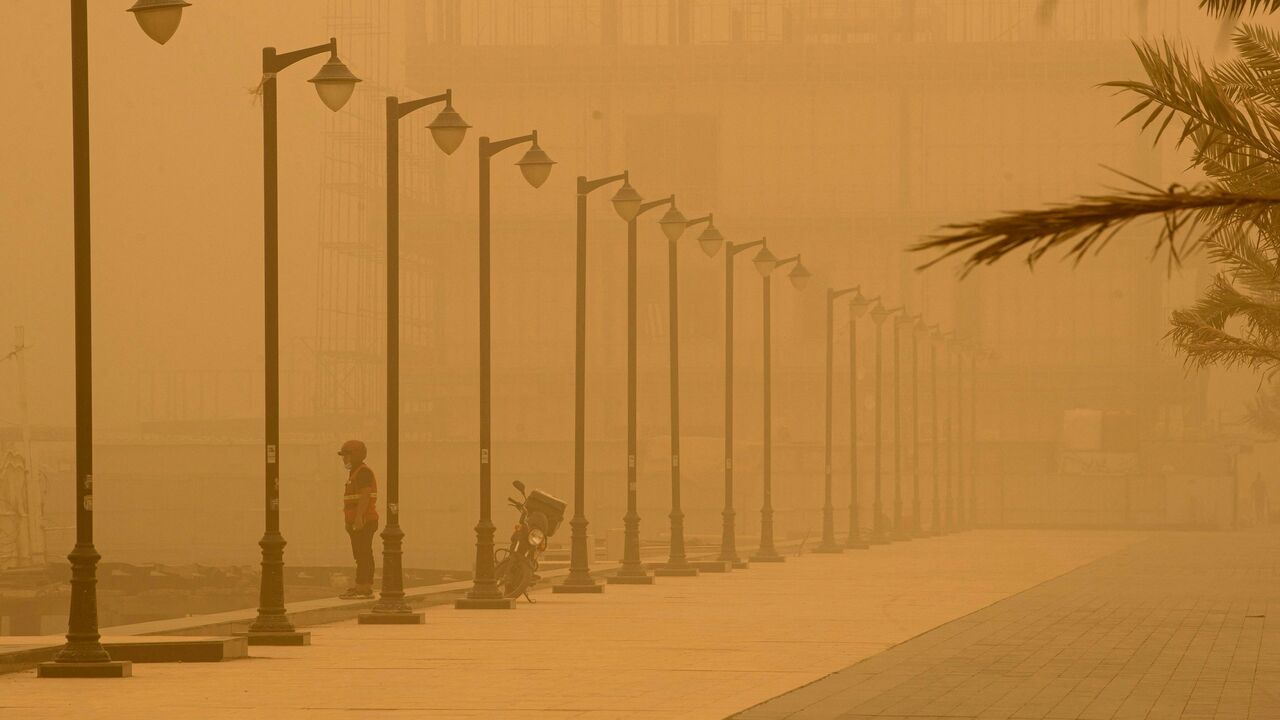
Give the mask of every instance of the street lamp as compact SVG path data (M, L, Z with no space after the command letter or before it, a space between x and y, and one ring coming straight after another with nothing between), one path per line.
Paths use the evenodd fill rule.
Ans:
M893 327L893 369L894 420L893 424L894 464L893 540L905 541L911 539L911 532L904 527L903 518L904 514L902 488L902 441L901 437L902 411L901 395L902 375L900 331L904 326L911 327L914 322L904 311L895 320Z
M812 274L804 267L799 254L782 259L777 258L768 250L767 243L753 259L753 263L763 279L763 436L763 497L761 513L761 534L759 548L751 560L759 562L782 562L786 559L775 550L774 543L771 474L772 432L771 385L771 276L773 272L789 264L795 264L788 276L795 290L803 290Z
M943 502L943 522L941 532L945 534L955 529L955 511L953 499L954 479L956 469L953 460L953 449L956 445L955 425L956 410L947 399L945 426L946 447L944 452L945 468L944 484L945 488L945 494ZM948 332L939 335L939 346L944 354L943 362L946 362L945 352L954 344L954 332Z
M920 467L919 442L919 351L919 338L924 329L924 322L919 314L907 321L905 327L911 335L911 427L912 479L913 492L912 499L911 524L907 532L912 536L921 536Z
M176 31L180 22L183 8L191 4L182 0L138 0L127 10L133 14L141 29L153 40L162 45L168 41Z
M845 544L846 549L866 549L869 545L862 540L860 528L858 434L858 386L857 363L857 320L865 314L877 298L869 299L863 296L859 290L855 290L849 302L849 335L850 437L850 489L849 526Z
M931 470L932 488L932 504L931 509L932 521L929 534L934 536L943 534L941 507L939 453L940 441L938 417L938 369L937 360L938 348L941 344L941 334L937 324L923 329L918 334L930 344L930 368L931 388L930 392L931 408L931 426L930 441L932 456Z
M309 645L310 633L296 631L287 617L284 604L283 551L286 543L280 531L279 458L279 322L277 74L304 59L327 52L331 56L311 80L323 104L336 112L345 104L359 81L338 58L336 38L331 38L327 43L279 55L274 47L263 48L261 90L264 122L264 201L265 423L265 533L259 544L262 550L260 603L257 616L248 629L248 642L252 645Z
M405 102L393 96L386 98L386 160L387 344L386 421L387 443L386 473L387 485L387 524L381 535L383 542L383 570L380 597L369 613L359 614L358 622L362 624L421 624L424 615L412 612L404 599L402 557L403 532L399 520L399 262L399 121L408 114L430 105L445 103L444 109L428 126L437 145L446 154L452 154L460 145L469 127L452 108L452 90L447 90L442 94Z
M833 373L834 352L833 347L834 322L833 317L835 299L850 293L860 293L860 286L837 290L833 288L827 288L826 299L825 410L825 448L823 521L822 540L814 552L825 553L840 553L844 549L835 542L834 515L832 479Z
M677 218L671 216L678 212L673 205L660 223L668 238L669 330L670 403L671 421L671 499L669 556L667 563L654 572L660 576L697 576L700 570L726 572L732 569L732 563L722 560L690 563L686 557L679 462L680 449L679 398L679 363L678 240L685 230L700 225L705 225L698 239L701 249L709 255L713 255L723 241L723 237L716 228L712 214L686 220L682 215Z
M587 197L590 192L621 180L623 185L613 198L615 210L624 220L633 220L639 207L639 196L629 184L629 172L591 180L584 176L577 177L577 263L575 398L575 510L571 525L571 549L569 573L564 583L553 587L553 593L601 593L605 588L590 576L588 541L586 531L588 523L585 513L585 387L586 361L586 273L587 251ZM634 433L629 440L631 444L628 461L630 468L635 466ZM630 246L631 266L629 281L634 289L634 242ZM628 402L634 407L634 381ZM634 314L634 300L628 310ZM628 335L635 335L633 323ZM635 370L629 370L633 379ZM635 483L632 475L630 484Z
M718 559L730 563L734 569L745 569L750 565L738 556L736 548L735 512L733 502L733 357L734 259L739 254L755 247L763 247L765 240L738 244L715 237L718 233L699 240L700 246L709 257L713 257L721 244L725 247L725 388L724 452L725 490L721 550Z
M977 364L980 359L985 364L992 358L992 352L975 344L974 349L970 356L970 418L969 429L970 463L969 467L970 475L969 518L971 526L976 525L977 496L976 475L977 464L976 425L978 386Z
M494 558L494 527L491 516L491 282L490 274L491 196L490 167L492 158L501 151L528 142L531 146L517 164L527 182L535 189L545 182L554 163L538 146L538 134L535 130L527 135L496 141L484 135L479 140L479 194L478 242L479 260L479 430L480 447L479 466L479 520L476 526L476 553L473 585L465 597L455 600L456 609L514 609L514 599L504 597L497 583ZM578 292L579 304L584 300L585 288L583 269L578 267ZM582 332L585 322L580 310L579 323L578 362L583 360ZM579 383L577 402L579 428L581 429L583 394ZM585 252L585 238L579 232L579 254ZM580 474L582 467L582 456L580 450L576 461Z
M618 207L618 198L631 187L625 184L615 197L615 205L628 225L628 395L627 513L624 517L624 544L622 564L616 574L608 578L608 582L614 584L653 584L653 576L645 568L640 555L639 518L637 500L637 343L637 284L638 216L661 206L671 206L660 222L665 235L683 232L683 217L676 208L674 195L645 203L633 190L625 196L626 208ZM678 456L678 448L673 440L673 457Z
M119 678L131 676L132 664L128 661L113 661L101 643L97 616L96 571L100 557L94 545L93 504L92 277L88 52L88 19L87 0L71 0L70 22L73 152L73 239L75 411L75 492L76 542L68 557L71 570L67 641L50 662L37 665L37 677L78 677ZM179 16L185 3L168 2L165 8L156 1L139 0L131 9L145 32L163 44L174 32L151 34L159 13Z
M881 489L882 483L882 410L883 375L882 350L883 341L882 330L883 322L902 308L886 309L878 300L869 312L876 328L875 379L874 405L875 409L875 424L874 463L875 469L873 491L873 522L870 544L882 544L887 542L883 521L883 509Z
M967 344L965 340L957 338L955 345L955 443L955 469L954 474L956 485L955 508L955 527L962 530L967 529L965 490L965 440L963 390L964 385L963 368L963 357Z

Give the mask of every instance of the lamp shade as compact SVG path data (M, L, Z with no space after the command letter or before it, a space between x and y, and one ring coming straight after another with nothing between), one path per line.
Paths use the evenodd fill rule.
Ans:
M806 287L811 277L811 273L807 269L800 261L797 261L795 266L788 276L791 283L795 289L802 290Z
M525 179L532 187L537 188L544 184L550 174L552 167L555 163L540 147L535 139L533 145L517 163Z
M467 131L471 126L465 122L453 108L451 103L447 103L445 107L433 121L427 126L435 142L440 149L447 154L452 154L461 144L465 137Z
M322 102L331 110L336 112L344 106L353 94L355 84L361 82L338 57L335 48L329 59L309 82L313 83Z
M849 307L851 312L855 318L862 317L867 311L871 304L870 300L863 296L859 289L855 289L849 303Z
M889 314L880 301L876 301L870 309L870 318L878 325L882 324L887 318Z
M183 9L191 4L182 0L138 0L127 10L133 14L141 29L153 40L159 44L165 44L175 33L179 25Z
M624 180L623 184L611 199L613 205L616 212L624 221L629 222L637 217L643 200L639 193L630 185L628 180Z
M687 219L679 209L673 203L659 220L659 224L664 234L669 240L674 242L679 239L687 227Z
M776 267L777 263L777 258L771 253L767 247L763 247L753 259L754 266L762 277L768 277Z
M700 234L698 238L699 245L704 253L709 257L714 257L718 252L724 241L724 237L715 226L713 221L708 224Z

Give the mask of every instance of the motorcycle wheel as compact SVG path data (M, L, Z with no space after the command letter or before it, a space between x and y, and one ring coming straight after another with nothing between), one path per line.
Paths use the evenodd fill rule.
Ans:
M505 566L498 570L497 575L503 590L504 597L511 598L517 598L524 594L530 584L532 577L532 572L527 563L520 557L510 555L500 563Z

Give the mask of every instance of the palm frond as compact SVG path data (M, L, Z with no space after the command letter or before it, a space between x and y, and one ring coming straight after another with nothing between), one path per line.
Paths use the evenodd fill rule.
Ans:
M964 271L994 263L1015 251L1027 250L1027 263L1033 264L1054 248L1065 246L1066 256L1079 261L1092 251L1099 250L1122 228L1138 219L1155 218L1163 220L1155 249L1167 248L1174 263L1200 237L1195 234L1198 223L1208 221L1214 227L1233 220L1247 220L1280 204L1280 194L1256 195L1233 193L1212 184L1189 188L1175 185L1164 191L1154 188L1107 195L1083 196L1075 202L1037 210L1008 212L987 220L944 225L941 232L911 247L910 251L940 251L940 255L923 266L928 267L950 256L964 254Z
M1177 145L1193 138L1199 155L1230 164L1254 165L1260 162L1280 162L1280 111L1239 92L1234 93L1220 83L1217 77L1187 50L1162 40L1159 44L1149 42L1135 43L1134 47L1148 77L1148 81L1113 81L1102 85L1138 95L1141 99L1121 120L1146 112L1143 128L1154 127L1157 142L1176 118L1182 126Z
M1280 265L1276 262L1280 253L1280 244L1274 234L1264 229L1264 225L1248 225L1240 223L1227 223L1205 235L1204 243L1207 247L1209 259L1226 270L1232 277L1253 292L1270 297L1275 296L1280 288Z
M1200 0L1199 7L1208 14L1214 17L1237 16L1247 13L1252 14L1261 13L1273 13L1280 9L1280 0Z
M1227 367L1248 367L1255 370L1270 369L1280 363L1280 354L1275 347L1238 336L1204 322L1196 313L1188 310L1177 310L1172 315L1172 328L1167 335L1185 356L1188 364L1194 367L1218 366Z
M1271 436L1280 436L1280 386L1273 381L1266 384L1255 398L1247 403L1245 416L1247 421L1257 429Z

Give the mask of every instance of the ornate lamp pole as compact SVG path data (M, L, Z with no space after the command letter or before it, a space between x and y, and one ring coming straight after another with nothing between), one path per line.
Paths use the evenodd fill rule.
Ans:
M838 553L844 549L835 542L834 511L832 495L832 436L833 414L833 370L834 300L846 294L859 292L860 288L856 286L839 290L828 288L826 295L825 411L825 450L824 481L823 530L822 540L814 551L820 553Z
M955 514L955 527L962 530L969 528L966 516L965 481L965 440L963 392L964 385L963 368L963 358L966 346L963 340L957 339L955 346L955 464L954 476L956 483Z
M491 304L490 259L491 203L490 163L494 155L513 146L529 143L530 147L517 163L525 180L534 188L540 187L548 178L554 163L540 147L536 130L530 134L493 142L486 136L479 139L479 371L479 416L480 458L479 473L480 517L476 527L476 554L473 586L466 596L455 601L457 609L514 609L514 599L504 598L496 582L494 557L494 527L491 517ZM585 279L581 266L578 275L578 296L580 301L585 297ZM581 432L582 387L579 383L578 394L579 437ZM585 252L585 238L579 237L579 253ZM579 339L579 363L583 358L583 346ZM584 322L579 314L579 331L580 339ZM579 451L578 464L579 475L582 468L582 457Z
M73 218L75 414L76 422L75 458L76 542L68 557L71 567L71 588L66 643L50 662L39 664L37 677L85 677L118 678L131 676L132 664L127 661L113 661L99 640L95 573L100 559L93 540L93 450L91 217L89 127L88 34L87 0L70 0L73 161ZM131 9L141 28L156 42L164 44L177 29L185 2L174 0L140 0Z
M856 290L849 302L850 424L850 490L849 527L845 545L846 549L865 549L870 546L862 540L860 528L859 484L858 431L857 319L865 314L873 301L866 298Z
M631 223L639 209L642 200L629 183L629 173L625 172L594 180L581 176L577 178L577 271L575 393L575 510L571 525L571 552L569 574L563 583L552 588L553 593L601 593L605 587L592 578L589 571L588 522L585 516L585 427L586 307L587 211L587 197L590 192L621 180L623 185L613 198L614 210L625 220ZM634 409L635 402L634 363L629 364L629 398L631 429L629 436L629 489L635 485L634 468L635 460ZM629 246L629 285L631 289L629 342L634 346L634 291L635 243L632 235ZM635 519L638 528L638 515Z
M874 465L875 469L873 491L873 519L872 532L869 540L871 544L882 544L888 542L883 522L882 483L882 458L883 354L882 350L883 342L882 328L884 321L902 308L886 309L878 299L870 311L870 316L876 327L875 380L874 404L875 412L875 420Z
M764 245L764 240L738 244L728 241L724 242L726 252L725 289L725 430L724 447L725 493L721 550L718 559L730 563L734 569L746 569L750 565L738 556L736 548L735 510L733 504L733 357L734 353L733 334L734 280L734 258L739 254L755 247ZM710 243L702 246L709 256L714 256L717 245Z
M978 388L977 363L980 357L985 361L989 358L990 352L976 346L970 356L970 416L969 431L970 463L969 467L970 475L969 516L970 527L976 526L977 520L976 512L977 508L976 463L976 406L978 395Z
M715 572L727 572L733 565L725 561L690 563L685 554L684 532L679 463L679 442L680 438L679 409L678 280L678 239L685 229L702 224L707 224L699 237L700 246L711 256L717 251L723 237L715 227L713 215L709 214L688 221L673 206L660 222L668 240L669 278L669 355L670 383L672 500L670 518L670 550L667 564L654 572L660 576L695 576L703 569Z
M919 420L919 364L918 360L919 338L924 326L921 316L917 315L905 325L911 334L911 426L912 482L913 487L911 521L908 533L915 537L922 536L920 490Z
M624 518L624 550L622 564L617 574L608 578L610 584L653 584L653 577L645 568L640 556L639 517L637 507L637 433L636 370L637 366L636 319L637 302L636 291L638 216L658 207L670 205L670 211L664 216L662 228L669 235L674 232L677 238L683 231L683 217L675 207L674 196L644 203L636 193L634 200L638 203L634 214L627 220L628 224L628 411L627 512ZM625 186L618 194L622 194L630 186Z
M940 441L938 417L938 366L937 361L938 349L942 342L939 328L936 324L925 331L930 350L930 378L931 426L930 441L932 456L931 470L932 482L932 502L931 511L932 519L930 534L935 536L943 534L942 519L942 507L940 491L940 473L939 457Z
M386 97L386 139L387 329L387 428L386 478L387 482L387 523L381 535L383 542L383 571L380 597L370 612L359 615L359 624L421 624L424 615L412 612L404 599L402 557L403 532L399 520L399 259L399 120L409 114L432 104L445 103L444 109L428 126L437 145L446 154L451 155L461 144L469 127L453 109L451 89L441 94L404 103L394 96Z
M763 492L760 545L752 560L758 562L782 562L786 559L776 551L774 544L771 471L772 436L771 375L771 275L778 268L794 263L795 267L788 274L793 286L798 290L806 286L811 274L803 265L799 254L779 260L773 255L765 244L753 259L753 263L763 278L763 448L762 458Z
M894 490L892 532L894 540L903 541L910 540L911 536L903 521L904 512L902 490L902 440L901 435L902 411L901 394L902 374L900 331L903 325L910 322L904 311L893 322L893 379L894 412L893 431L894 457Z
M944 500L942 533L948 533L954 531L956 526L956 519L953 495L954 480L956 468L953 459L953 451L956 445L955 422L956 410L947 399L948 410L946 410L945 429L946 442L945 453L945 495ZM939 344L944 353L943 361L946 362L945 353L954 343L954 333L949 332L940 335Z
M359 79L338 59L336 38L326 43L280 55L273 47L263 48L261 89L264 121L264 173L265 399L265 483L266 527L260 546L262 550L260 603L257 616L247 631L250 645L309 645L309 633L296 631L286 615L283 581L283 551L286 543L280 531L279 442L278 177L277 126L277 73L304 59L328 52L330 58L311 79L322 102L333 111L339 111L350 98Z

